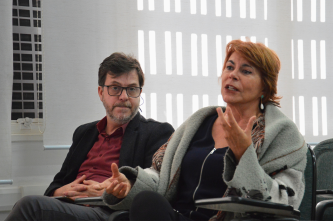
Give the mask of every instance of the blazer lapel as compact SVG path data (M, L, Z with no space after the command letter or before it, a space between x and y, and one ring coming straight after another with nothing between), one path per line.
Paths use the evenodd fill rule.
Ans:
M121 147L119 161L119 167L126 166L124 165L134 167L133 163L135 152L135 147L138 134L138 129L140 122L140 113L137 113L137 114L131 121L126 128Z
M94 143L95 143L99 133L96 127L96 125L94 125L94 126L88 129L82 137L76 146L75 150L73 153L72 157L73 161L76 161L75 163L73 162L73 165L77 166L79 168L86 158L88 153L94 145Z

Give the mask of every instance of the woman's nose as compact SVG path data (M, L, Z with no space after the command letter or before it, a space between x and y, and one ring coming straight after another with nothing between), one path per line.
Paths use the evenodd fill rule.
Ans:
M229 77L230 78L232 78L234 80L238 80L239 78L238 74L238 70L235 69L231 71Z

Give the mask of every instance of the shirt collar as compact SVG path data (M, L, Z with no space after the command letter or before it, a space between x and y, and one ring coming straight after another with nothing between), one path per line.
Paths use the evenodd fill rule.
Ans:
M105 132L105 130L107 123L107 117L105 116L104 118L99 121L96 125L97 129L98 130L100 134L102 134L106 136L108 136ZM128 122L124 124L119 127L110 135L109 136L111 136L116 133L114 132L120 131L117 129L122 128L122 133L124 134L125 131L129 123L130 122Z

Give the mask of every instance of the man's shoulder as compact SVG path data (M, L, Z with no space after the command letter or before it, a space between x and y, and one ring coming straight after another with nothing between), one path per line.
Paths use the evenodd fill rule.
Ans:
M151 118L148 118L148 119L141 115L140 116L140 123L145 124L150 126L153 125L167 125L172 126L169 123L165 122L163 122L157 121Z
M165 131L169 131L173 132L174 130L174 128L169 123L165 122L160 122L156 120L149 118L148 119L143 116L139 113L137 115L130 123L128 128L131 128L135 130L139 129L141 131L145 133L149 133L153 131L160 131L158 132Z
M83 124L77 127L74 133L77 134L83 133L88 130L90 129L94 129L95 127L97 130L96 124L100 121L96 120L98 121L95 121L88 123Z
M76 129L81 128L88 128L96 126L96 124L100 121L98 120L96 121L95 121L87 123L81 125Z

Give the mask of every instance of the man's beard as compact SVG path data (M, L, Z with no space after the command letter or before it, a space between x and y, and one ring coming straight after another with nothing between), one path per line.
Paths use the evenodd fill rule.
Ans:
M132 120L134 118L138 111L139 106L133 108L132 110L132 106L130 102L121 102L114 104L111 108L104 100L103 98L103 104L106 110L108 116L114 121L119 124L125 124ZM127 107L131 112L127 117L126 115L121 113L120 116L116 116L113 112L116 107Z

